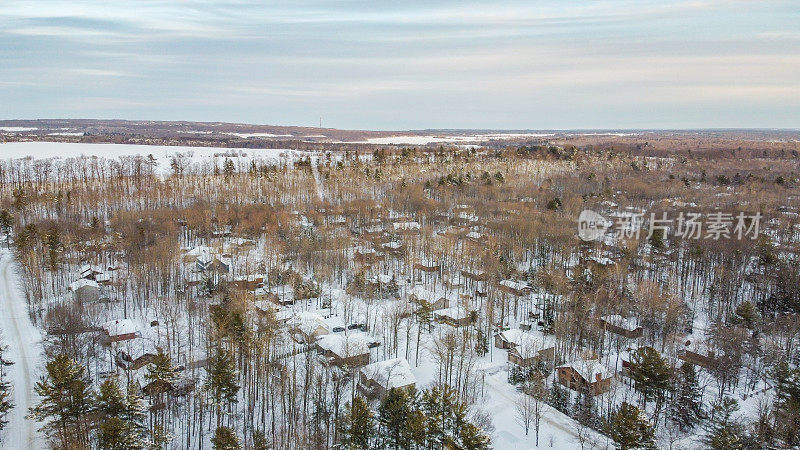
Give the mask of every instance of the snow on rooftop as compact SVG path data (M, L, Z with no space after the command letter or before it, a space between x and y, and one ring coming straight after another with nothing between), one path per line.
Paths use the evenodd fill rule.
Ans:
M348 335L336 334L329 334L321 336L317 341L317 345L322 349L330 352L342 358L364 354L369 352L369 343L373 341L366 333L353 333Z
M420 223L415 221L410 221L406 222L397 222L393 223L393 227L395 231L402 230L419 230L421 227Z
M638 319L634 318L626 318L622 316L617 314L602 316L601 319L607 323L627 330L634 330L639 327Z
M515 345L517 350L521 357L526 358L537 356L539 351L555 347L555 336L536 335L524 331L520 329L510 329L501 333L503 339Z
M88 279L82 278L75 281L70 284L70 288L72 291L76 291L79 289L86 287L90 287L99 288L98 282Z
M605 379L612 376L607 367L599 362L599 360L579 360L559 366L557 369L564 368L571 368L580 374L583 378L589 382L593 382L596 381L596 376L600 375L601 379Z
M499 282L501 283L500 284L506 287L516 290L523 290L529 288L528 284L526 282L511 280L503 280Z
M436 312L434 313L439 316L448 317L457 320L466 318L469 316L469 312L463 308L457 306L434 311Z
M321 316L317 313L308 311L304 311L291 318L288 323L292 326L295 327L305 334L310 335L321 326L328 331L328 326Z
M388 390L388 389L405 387L416 383L416 379L406 358L395 358L370 364L363 367L362 371L368 379L373 380Z
M133 320L129 319L119 319L106 322L102 325L103 330L110 336L117 336L135 333L138 332L138 326Z
M483 234L473 231L470 232L466 234L467 239L468 238L477 240L481 238Z

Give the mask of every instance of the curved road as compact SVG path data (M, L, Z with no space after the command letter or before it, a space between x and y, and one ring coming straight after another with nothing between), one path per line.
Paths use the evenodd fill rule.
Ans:
M7 378L12 384L12 400L15 406L9 413L7 418L9 422L0 436L0 449L35 449L46 448L44 441L38 432L39 424L25 418L30 407L34 406L38 399L33 390L35 383L38 379L39 367L42 360L42 334L31 322L28 315L27 303L21 291L12 255L7 249L0 249L0 333L3 345L7 347L4 358L14 362L12 366L5 367Z

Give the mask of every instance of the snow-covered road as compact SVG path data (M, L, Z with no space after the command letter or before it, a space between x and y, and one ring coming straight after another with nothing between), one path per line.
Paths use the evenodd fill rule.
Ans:
M0 449L35 449L46 448L44 440L38 431L38 424L25 418L30 407L34 406L38 399L33 389L42 365L42 334L30 321L27 310L27 303L19 285L19 280L15 271L16 267L11 253L5 249L0 249L0 333L4 345L8 347L3 357L16 363L6 368L8 379L12 384L12 400L15 406L9 413L9 422L0 439Z

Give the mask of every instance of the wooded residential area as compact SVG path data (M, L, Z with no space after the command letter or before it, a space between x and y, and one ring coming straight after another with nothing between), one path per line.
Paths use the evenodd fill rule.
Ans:
M28 415L54 449L252 449L329 448L484 449L511 446L510 434L530 437L536 446L566 448L692 448L737 449L791 448L800 445L800 268L798 264L800 148L796 140L773 143L707 139L712 150L660 144L633 144L610 141L512 143L496 148L450 145L420 147L331 145L330 150L296 152L277 158L260 157L258 148L198 161L177 149L167 162L160 156L13 158L0 161L0 227L34 326L44 334L44 354ZM629 226L624 234L610 228L594 241L578 238L578 217L586 209ZM0 419L15 409L8 392L25 388L3 374L14 362L0 356ZM689 231L679 217L702 217L702 224ZM654 220L666 217L675 221L654 228ZM0 420L0 443L8 431Z

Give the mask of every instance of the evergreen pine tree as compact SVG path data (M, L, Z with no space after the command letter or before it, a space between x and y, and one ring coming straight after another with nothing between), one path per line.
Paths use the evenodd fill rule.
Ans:
M238 401L237 396L239 389L234 359L230 354L220 347L217 347L206 369L207 373L205 388L209 393L216 408L218 427L221 422L221 414L223 406L227 407Z
M645 404L651 400L656 400L657 409L661 404L666 393L670 388L670 383L672 376L672 370L668 365L663 357L656 350L651 347L642 347L633 352L630 368L630 377L634 382L635 389L641 393L644 399Z
M342 444L345 448L354 449L362 449L369 448L370 444L374 437L375 429L375 422L374 415L364 399L358 396L353 399L352 403L347 405L346 410L340 424L339 429Z
M755 329L760 319L760 315L752 302L746 301L740 304L736 307L734 315L731 318L731 322L736 325L741 325L751 330Z
M491 448L491 439L483 430L471 423L465 423L461 428L459 434L460 444L458 448L466 450L487 450Z
M698 421L703 418L702 403L702 391L698 383L697 373L693 364L689 363L684 363L676 373L674 393L672 403L670 410L672 420L676 423L681 431L694 428Z
M706 426L706 434L703 439L703 443L710 449L715 450L736 450L744 448L743 436L744 438L743 427L739 421L734 415L739 409L738 404L735 400L729 397L725 397L720 401L714 404L712 411L711 417Z
M41 398L40 403L31 409L31 416L37 421L43 422L47 421L43 428L51 437L55 437L66 446L78 444L84 445L88 444L88 416L91 409L91 403L92 395L89 380L82 365L65 354L60 354L46 364L47 375L42 376L41 380L36 383L34 390Z
M211 440L214 450L241 450L241 445L237 436L234 430L228 427L220 426L216 430L214 435Z
M797 445L800 441L800 368L791 369L785 361L778 363L773 371L772 377L775 381L776 391L775 405L776 427L780 435L787 445L792 446Z
M635 449L655 449L654 429L653 425L636 406L623 402L619 409L611 414L607 428L608 435L614 440L618 449L622 450Z
M253 431L253 450L268 450L271 448L268 440L264 432L260 430Z
M550 394L551 405L559 411L566 414L569 409L569 393L558 383L553 383Z
M3 209L0 213L0 228L6 236L7 247L10 247L9 238L12 227L14 222L13 217L7 209Z
M96 400L95 411L99 420L98 443L101 448L110 450L141 449L146 447L143 421L142 402L136 393L134 386L129 386L128 395L122 392L116 379L110 378L101 384Z
M176 371L172 364L171 357L158 347L158 351L151 362L147 367L147 372L145 375L145 379L151 382L155 381L171 383L177 379Z
M575 403L573 407L573 417L582 424L589 427L596 427L597 418L595 410L595 402L593 397L589 391L589 387L586 386L578 390L578 395L576 396Z
M235 172L235 167L233 162L230 158L226 158L224 164L223 171L226 181L230 179L230 178Z
M381 403L379 409L379 424L381 428L381 435L383 438L384 446L389 446L393 448L407 448L409 445L410 437L408 436L406 422L411 410L411 400L406 389L391 388Z

